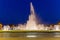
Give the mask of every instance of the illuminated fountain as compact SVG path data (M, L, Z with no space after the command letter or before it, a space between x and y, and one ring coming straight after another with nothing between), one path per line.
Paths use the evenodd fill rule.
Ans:
M29 18L26 24L25 25L19 24L18 28L20 28L20 30L44 30L44 25L42 24L37 24L38 22L36 21L38 21L35 13L34 8L32 4L32 1L30 4L30 11L31 15L30 13Z
M44 25L42 24L37 24L38 22L36 21L38 21L35 13L34 8L32 4L32 1L30 4L30 13L29 18L27 22L27 23L22 24L18 24L18 26L17 27L13 27L13 30L44 30ZM8 29L6 27L6 26L3 28L4 30L9 30L10 27L8 27Z
M26 30L38 30L37 25L36 14L35 16L34 8L31 2L30 5L30 12L31 14L29 16L29 20L27 22L26 26Z
M22 24L18 24L18 26L16 28L14 25L13 30L50 30L50 28L51 27L45 26L43 25L45 24L38 24L38 21L35 13L34 8L32 4L32 1L30 4L30 13L29 18L27 22L27 23ZM12 29L10 27L9 25L6 25L1 29L6 31L7 29L7 31ZM56 28L52 30L55 30L59 30L60 28L59 29L60 25L55 25L55 27L53 28ZM51 28L52 29L52 26Z

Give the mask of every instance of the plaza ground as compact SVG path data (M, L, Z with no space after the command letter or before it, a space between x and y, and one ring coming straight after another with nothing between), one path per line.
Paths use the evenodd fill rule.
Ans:
M21 32L0 32L0 40L60 40L60 32L50 32L52 33L48 32L23 32L25 33Z

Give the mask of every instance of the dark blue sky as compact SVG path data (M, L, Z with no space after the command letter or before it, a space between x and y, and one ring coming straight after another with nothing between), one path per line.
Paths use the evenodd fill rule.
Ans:
M4 24L15 24L22 23L26 23L26 22L28 19L28 17L30 13L30 2L32 2L34 6L35 10L36 13L40 20L40 18L41 18L43 22L48 23L50 24L55 23L59 21L60 21L60 0L0 0L0 22Z

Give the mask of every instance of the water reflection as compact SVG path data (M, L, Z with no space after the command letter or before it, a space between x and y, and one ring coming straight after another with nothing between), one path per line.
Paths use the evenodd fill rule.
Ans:
M5 33L0 33L0 37L5 37L3 38L12 37L27 37L28 36L33 37L34 36L38 38L43 37L60 37L60 33L40 33L36 32L38 33L35 32L31 33L33 32L27 33L11 33L3 32Z

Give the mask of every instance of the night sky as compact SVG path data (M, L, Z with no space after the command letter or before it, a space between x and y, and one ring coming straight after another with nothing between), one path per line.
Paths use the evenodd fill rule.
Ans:
M36 13L38 17L38 18L42 20L42 22L50 24L58 23L56 22L60 21L60 0L0 0L0 23L5 24L17 24L22 23L23 24L24 22L25 24L28 19L29 13L30 15L30 2L32 2Z

